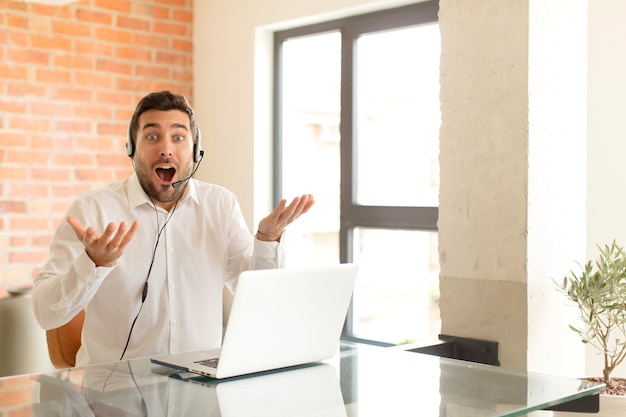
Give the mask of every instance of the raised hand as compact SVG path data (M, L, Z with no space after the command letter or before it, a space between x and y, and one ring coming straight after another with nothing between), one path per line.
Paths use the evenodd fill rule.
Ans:
M139 222L136 219L129 228L127 223L123 221L118 226L112 222L108 224L102 234L98 235L94 228L90 226L85 228L77 218L72 216L68 216L67 221L73 229L77 237L84 244L87 254L97 266L101 266L110 267L115 265L117 260L122 254L126 246L132 239L139 226Z
M301 215L307 212L315 203L313 196L309 194L305 194L300 197L295 197L288 206L285 199L281 200L273 211L266 217L260 221L256 237L260 240L267 241L279 241L284 229Z

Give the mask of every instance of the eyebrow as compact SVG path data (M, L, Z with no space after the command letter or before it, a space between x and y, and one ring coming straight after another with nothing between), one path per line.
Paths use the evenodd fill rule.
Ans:
M161 128L161 124L154 122L150 122L145 124L142 128L142 130L143 130L147 128L154 127ZM172 123L169 128L181 128L186 130L190 130L189 129L185 124L177 123Z

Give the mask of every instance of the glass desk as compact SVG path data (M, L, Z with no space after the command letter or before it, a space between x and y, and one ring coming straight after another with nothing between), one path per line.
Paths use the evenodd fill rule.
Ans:
M0 415L65 416L205 416L216 417L279 416L377 417L386 415L432 417L465 417L518 416L573 400L596 395L604 389L604 385L580 380L508 370L498 367L379 347L342 343L336 356L320 363L220 381L171 370L153 364L146 358L28 375L0 378Z

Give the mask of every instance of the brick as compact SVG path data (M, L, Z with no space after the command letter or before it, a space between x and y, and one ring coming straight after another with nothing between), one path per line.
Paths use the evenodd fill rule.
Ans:
M67 68L82 69L86 69L93 70L93 58L88 57L84 56L66 55L55 55L53 58L52 65L56 67Z
M103 169L99 168L87 169L76 169L76 179L80 181L87 181L91 182L95 181L104 182L109 182L113 180L113 176L111 170Z
M53 156L53 163L64 166L89 166L93 165L95 160L95 156L90 154L79 153L75 153L69 154L58 154Z
M21 15L19 15L11 13L7 13L6 18L6 25L11 28L29 29L28 28L29 23L28 18L27 18Z
M56 21L52 20L52 32L61 35L68 35L74 37L94 37L94 32L92 24L76 22L75 23L64 21Z
M166 19L170 19L170 15L171 15L169 7L163 7L145 2L136 2L135 6L135 10L138 14L155 18Z
M51 103L47 101L39 101L31 104L31 113L40 116L68 116L71 111L71 105L66 103L56 102Z
M193 20L193 15L192 11L188 10L173 10L172 13L172 20L179 22L188 24L192 24Z
M0 167L0 177L3 181L10 180L14 180L26 178L28 174L28 169L25 167L15 166L11 166L7 164L2 164Z
M67 169L41 168L31 168L31 178L36 181L40 180L45 181L70 181L72 178L71 172Z
M33 3L31 10L33 13L46 16L53 15L58 19L70 19L73 14L73 5L58 6Z
M182 82L184 86L193 81L193 69L192 71L191 66L188 70L176 70L176 69L172 71L172 75L171 77L173 81L175 81Z
M92 40L74 40L74 52L79 55L85 55L101 57L112 57L114 54L114 47L110 43L106 43L100 40L96 41Z
M154 23L153 31L156 33L167 34L181 36L186 36L191 34L191 26L187 25L171 23L161 22L158 21Z
M116 170L114 174L114 179L115 181L119 181L129 177L133 172L132 168L130 168L126 169Z
M172 42L172 49L176 51L183 52L187 53L190 59L192 59L193 47L193 42L183 39L173 39Z
M151 21L147 19L143 18L138 18L121 15L118 15L116 21L117 27L131 29L135 30L148 31L151 29Z
M129 75L132 74L132 64L128 63L125 63L113 60L107 59L98 59L96 63L96 70L117 73L125 75Z
M15 117L9 118L8 123L9 129L20 129L31 132L50 132L50 121L42 118L36 118L31 116L21 117Z
M35 68L35 79L37 82L51 84L69 84L71 81L71 73L66 70L62 70L47 68Z
M13 63L7 64L3 63L0 67L0 77L4 79L26 80L28 76L28 67L25 65L17 65Z
M128 128L127 124L100 123L99 123L97 126L97 131L98 135L118 135L123 132L126 133Z
M33 164L39 164L43 165L48 163L49 159L49 152L33 151L24 152L23 150L17 150L11 149L7 151L6 150L5 159L8 163L26 165L24 166L29 166Z
M13 198L22 198L26 197L33 198L48 198L50 195L50 190L47 184L43 185L39 185L33 182L29 182L27 187L19 183L11 184L8 189L4 194L8 197Z
M98 104L84 104L82 105L75 105L72 113L74 117L82 119L105 120L111 120L113 113L111 107Z
M52 236L48 235L44 235L46 236L33 236L31 240L31 242L34 247L49 247L52 241Z
M113 20L112 14L108 12L99 11L93 10L89 10L80 8L75 12L76 19L80 21L93 23L97 23L105 25L111 25Z
M152 60L153 54L150 50L136 48L131 46L132 47L120 47L116 48L115 57L120 59L138 61L150 62Z
M29 38L26 32L6 31L0 31L0 40L2 45L9 45L19 47L28 47L28 40Z
M26 103L21 102L17 102L13 99L7 100L0 99L0 113L25 113L28 107Z
M156 61L161 64L167 64L177 66L189 66L191 63L191 56L184 54L160 51L157 52Z
M27 263L42 264L48 260L49 254L47 250L38 250L30 249L32 250L14 252L10 253L9 258L9 262L14 263ZM49 228L48 227L47 223L45 228Z
M170 48L170 38L161 35L149 34L151 35L135 34L134 39L134 44L138 46L144 46L162 48Z
M130 13L132 6L132 1L114 0L95 0L94 4L96 7L109 10L125 13Z
M30 239L24 236L18 236L14 235L9 238L10 241L9 244L11 248L26 246L30 244Z
M49 228L49 220L46 218L36 218L33 216L29 216L27 217L13 218L9 218L9 226L11 230L45 230Z
M72 149L72 141L68 134L60 133L55 135L45 134L40 135L36 134L31 136L31 148L37 150L42 149L48 151L52 149Z
M27 204L23 201L0 200L0 213L27 213Z
M133 36L131 31L127 30L123 30L106 27L96 28L94 38L104 41L116 43L121 44L130 44Z
M170 74L170 69L167 67L148 66L138 65L137 64L135 72L137 76L152 78L161 79L168 79Z
M145 94L147 92L152 91L150 87L151 83L143 78L127 77L117 77L115 85L115 89L126 91L135 91L140 92ZM132 114L128 116L129 121Z
M116 167L124 165L130 158L125 154L120 153L113 155L114 154L108 155L99 155L96 157L98 166L103 167ZM113 179L115 178L110 178Z
M68 37L64 37L47 35L31 34L30 37L30 41L31 47L44 49L51 50L57 50L70 51L72 48L72 39Z
M107 74L90 72L78 72L74 75L75 83L76 85L90 87L96 87L106 89L111 89L114 84L114 79L111 75Z
M157 3L164 4L171 6L182 7L186 5L186 0L155 0Z
M43 51L38 51L30 49L20 49L12 47L6 49L6 59L12 62L17 63L24 63L40 65L48 65L50 62L50 53Z
M35 85L31 83L16 83L9 83L7 86L7 94L14 97L27 96L40 97L44 97L47 95L48 89L45 85Z
M83 194L93 189L91 185L87 185L83 184L81 185L77 184L60 185L56 185L52 187L52 193L56 198L61 197L69 197L74 198L79 195Z
M132 106L133 110L138 100L135 100L135 96L127 92L100 92L100 91L96 93L96 97L95 101L98 103L104 103L113 105L124 106Z
M60 120L60 121L55 122L55 131L64 132L72 132L72 134L76 134L77 132L88 133L93 133L92 124L90 121L88 121Z
M64 100L84 102L90 102L93 97L93 89L83 88L68 88L60 88L56 89L54 93L52 98L55 100Z

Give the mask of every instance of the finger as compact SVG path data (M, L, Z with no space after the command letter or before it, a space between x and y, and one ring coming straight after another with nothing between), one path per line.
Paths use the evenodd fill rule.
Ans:
M122 251L124 248L130 241L134 235L138 228L139 222L135 220L129 230L127 222L121 222L117 232L115 236L110 243L110 247L118 249L116 250Z
M113 222L111 222L107 224L107 225L101 236L99 238L100 243L104 246L108 245L111 241L116 231L117 225Z
M296 220L301 215L309 210L315 202L310 194L306 194L296 200L295 198L292 204L292 210L285 211L286 218L285 216L284 220L288 225L289 224Z
M107 248L115 250L116 249L117 249L120 244L126 233L128 228L128 224L124 221L122 221L117 228L115 235L111 237L111 238L107 244Z
M66 220L70 225L74 231L77 237L80 241L82 241L85 233L85 229L81 222L75 217L73 216L68 216Z
M120 243L119 244L119 249L122 250L125 248L127 244L131 241L139 227L139 223L136 219L132 224L130 229L123 237Z
M89 226L85 231L82 241L85 246L90 246L97 242L99 240L99 236L98 235L93 227Z

